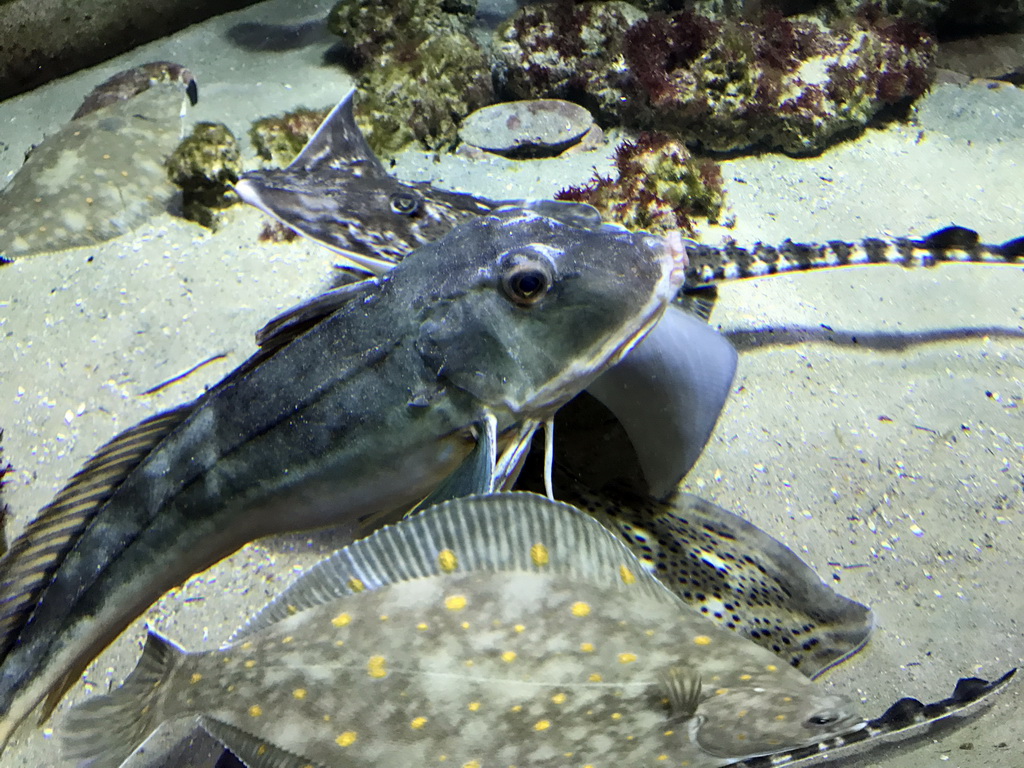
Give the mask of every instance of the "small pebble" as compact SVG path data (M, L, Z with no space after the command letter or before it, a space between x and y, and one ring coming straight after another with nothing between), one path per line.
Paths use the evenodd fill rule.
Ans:
M593 118L587 110L574 103L557 99L537 99L501 103L479 109L465 118L459 131L460 139L465 143L485 151L517 159L556 156L580 141L593 125Z

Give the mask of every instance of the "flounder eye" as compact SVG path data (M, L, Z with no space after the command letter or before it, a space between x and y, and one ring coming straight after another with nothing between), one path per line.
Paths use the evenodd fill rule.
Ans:
M416 195L406 192L396 192L391 195L389 199L390 206L393 212L403 215L409 215L415 213L418 209L420 205L420 200Z
M548 291L553 283L550 268L546 263L539 261L527 261L512 265L502 276L502 287L507 296L514 302L523 306L528 306L537 303Z
M811 716L807 720L807 724L814 726L824 726L832 724L839 720L839 714L832 712L822 712Z

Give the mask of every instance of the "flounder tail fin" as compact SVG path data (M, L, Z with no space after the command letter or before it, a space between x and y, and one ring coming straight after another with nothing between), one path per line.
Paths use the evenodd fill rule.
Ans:
M163 689L163 685L184 652L171 641L151 631L148 635L139 663L121 687L109 694L94 697L74 707L67 716L63 729L62 755L84 768L117 768L142 744L159 725L157 699Z

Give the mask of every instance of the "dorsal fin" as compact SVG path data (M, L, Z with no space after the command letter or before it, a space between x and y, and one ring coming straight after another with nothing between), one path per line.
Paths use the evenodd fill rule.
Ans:
M194 402L151 417L117 436L98 451L24 530L0 562L0 661L6 656L37 603L40 593L98 511L115 492L128 474L148 455L154 446L195 410Z
M956 248L968 250L980 244L980 236L976 231L957 225L951 225L932 232L920 240L922 246L931 249L943 249Z
M256 333L256 341L263 351L268 352L278 349L306 331L349 302L363 297L379 284L376 279L370 278L338 287L318 295L295 306L275 317Z
M643 595L675 603L679 600L646 571L626 546L592 517L573 507L529 492L510 492L460 498L437 505L396 525L384 527L368 537L339 550L309 570L232 636L231 642L250 635L296 613L365 590L372 590L400 582L450 573L524 571L556 573L608 587L632 589Z
M327 116L288 168L314 171L326 168L346 168L362 176L376 178L388 178L387 172L370 147L354 119L354 101L355 89L351 89Z

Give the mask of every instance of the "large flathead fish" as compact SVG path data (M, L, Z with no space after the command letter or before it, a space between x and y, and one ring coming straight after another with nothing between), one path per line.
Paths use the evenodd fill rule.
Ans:
M419 245L441 235L456 223L484 214L506 203L442 189L425 182L406 182L391 176L369 146L354 120L353 90L334 108L289 167L246 172L235 187L241 199L344 258L346 264L373 274L383 273ZM658 497L668 494L693 465L705 445L730 390L736 366L736 354L726 339L672 309L636 351L589 389L627 429L650 491ZM787 241L777 246L759 244L748 250L735 246L714 247L687 241L688 264L684 288L698 289L721 281L769 275L783 272L877 263L929 265L944 261L1009 263L1024 257L1024 237L998 245L984 245L976 233L963 227L948 227L921 239L900 238L806 244ZM553 201L534 201L527 205L578 226L600 227L601 217L591 206ZM682 298L682 304L705 315L709 306L705 289Z
M456 471L470 464L471 489L488 490L516 465L523 425L542 421L631 349L658 320L681 281L685 255L676 241L626 232L578 229L522 209L507 209L469 221L416 253L382 277L352 286L345 301L303 333L293 321L263 339L263 351L193 403L148 419L105 446L23 533L0 564L0 743L44 698L46 715L91 659L162 593L258 536L333 525L355 536L405 513Z
M265 608L229 645L219 650L188 654L152 633L138 667L117 692L79 705L64 726L66 754L98 768L118 765L161 721L198 714L202 725L248 765L419 766L436 764L539 767L552 765L723 766L748 757L802 747L864 726L848 701L821 688L755 644L716 627L672 596L601 524L568 505L517 492L454 500L357 542L319 564Z
M241 199L343 257L348 266L372 274L384 274L416 247L439 237L459 222L480 216L503 205L520 204L574 226L600 230L604 225L598 211L585 204L555 201L499 201L443 190L425 182L404 182L392 177L374 154L354 120L353 90L335 107L288 168L251 171L242 176L235 188ZM640 456L648 488L657 496L667 494L691 468L706 443L731 388L738 356L726 339L674 307L669 309L665 318L627 359L587 390L605 404L625 426Z

